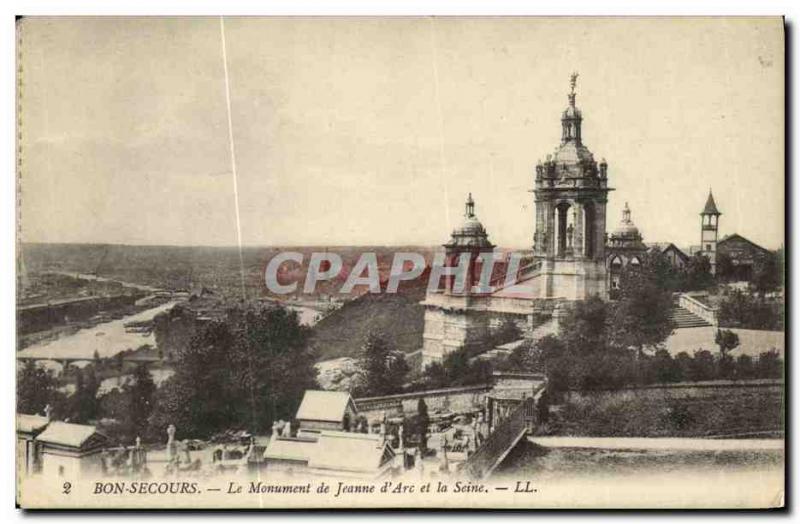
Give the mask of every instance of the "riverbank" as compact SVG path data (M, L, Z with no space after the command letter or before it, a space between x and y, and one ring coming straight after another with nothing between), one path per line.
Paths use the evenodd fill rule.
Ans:
M99 358L110 358L123 351L136 349L144 345L149 345L155 347L155 338L152 332L130 332L126 329L125 324L152 320L156 315L173 307L177 302L171 301L161 305L141 311L133 315L103 323L51 340L34 344L18 352L16 358L30 358L55 361L64 360L77 360L81 359L92 360L96 354Z

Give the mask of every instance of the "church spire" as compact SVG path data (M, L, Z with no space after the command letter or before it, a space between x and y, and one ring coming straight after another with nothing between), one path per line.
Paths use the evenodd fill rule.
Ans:
M713 215L718 216L722 214L719 212L714 199L713 194L711 189L709 189L709 194L705 205L701 215Z

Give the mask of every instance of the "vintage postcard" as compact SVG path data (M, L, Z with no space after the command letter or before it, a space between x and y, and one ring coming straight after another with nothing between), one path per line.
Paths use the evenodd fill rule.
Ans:
M17 21L16 498L21 508L448 508L452 509L705 508L779 508L784 506L785 472L785 38L782 18L292 17L22 17Z

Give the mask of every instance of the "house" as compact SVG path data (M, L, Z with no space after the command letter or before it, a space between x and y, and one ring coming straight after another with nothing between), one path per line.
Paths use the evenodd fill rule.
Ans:
M729 266L720 268L721 273L730 280L737 281L752 281L754 274L754 269L757 263L768 260L775 255L772 252L756 244L743 236L734 233L726 236L719 241L717 245L717 250L719 258L723 260L723 264L730 262Z
M347 392L308 390L305 394L295 417L299 424L299 431L304 432L310 431L317 432L322 430L349 431L355 422L358 411L352 398Z
M650 244L650 249L665 256L673 268L680 270L684 268L689 263L690 257L687 253L679 248L674 244L670 242L661 242L657 243Z
M102 451L109 443L109 438L97 431L94 426L53 421L36 437L41 463L41 472L48 478L66 477L73 478L102 473Z
M16 432L17 470L20 474L29 475L38 472L41 467L41 458L36 439L39 434L43 432L50 422L49 416L22 414L16 415Z
M394 462L395 453L382 435L322 430L316 437L307 435L295 438L273 437L264 453L264 463L268 471L274 471L294 474L298 473L338 477L379 478L389 473Z

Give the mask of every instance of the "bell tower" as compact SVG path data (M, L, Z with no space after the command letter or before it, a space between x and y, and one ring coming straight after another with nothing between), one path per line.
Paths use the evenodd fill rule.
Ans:
M715 203L711 189L710 190L706 203L700 214L701 218L701 240L700 253L708 258L711 266L711 275L715 274L716 268L716 261L719 218L722 214L718 209Z
M561 116L561 142L554 152L536 166L534 195L536 209L534 243L534 256L538 262L541 281L540 297L580 300L595 294L607 299L605 264L606 205L608 192L607 165L604 159L598 163L583 142L581 130L582 114L576 105L576 85L578 74L572 73L567 105Z

